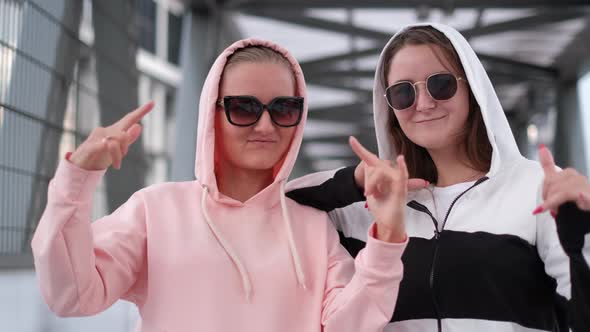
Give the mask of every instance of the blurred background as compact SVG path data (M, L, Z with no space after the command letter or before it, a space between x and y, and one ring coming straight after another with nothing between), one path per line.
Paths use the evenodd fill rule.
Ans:
M272 40L288 48L300 60L309 88L310 113L302 147L293 177L357 163L347 144L347 136L354 135L376 152L371 104L374 69L381 47L402 25L422 21L442 22L456 27L468 38L489 72L523 155L535 160L537 144L544 143L554 151L558 165L575 167L580 172L589 175L590 153L590 0L577 0L272 0L0 0L0 332L132 331L138 313L132 305L121 301L104 313L90 318L60 319L51 314L41 298L34 274L30 249L30 239L45 206L47 186L60 158L80 144L95 126L111 124L138 105L154 99L156 108L144 121L143 138L134 145L121 170L107 173L95 197L94 218L111 212L140 187L163 181L192 180L197 122L197 107L202 83L216 55L234 40L252 36Z

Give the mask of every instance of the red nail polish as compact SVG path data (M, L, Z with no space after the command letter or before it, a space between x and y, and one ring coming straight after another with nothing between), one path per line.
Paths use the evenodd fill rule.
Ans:
M368 208L368 203L366 201L365 206L365 208L369 209Z
M543 206L541 205L539 206L534 210L533 210L532 214L535 215L536 215L542 212L543 210Z
M551 211L551 215L555 220L557 216L557 214L553 211Z

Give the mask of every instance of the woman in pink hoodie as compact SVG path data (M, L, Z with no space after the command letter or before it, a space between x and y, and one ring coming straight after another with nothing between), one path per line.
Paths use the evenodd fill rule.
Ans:
M121 298L137 304L141 317L138 332L177 331L381 331L392 315L402 275L401 257L407 242L403 215L408 171L402 158L393 169L352 140L353 148L368 165L365 176L369 207L376 220L367 235L367 246L354 261L340 245L337 233L324 212L300 205L284 196L284 186L294 164L302 139L307 110L305 82L299 65L286 50L270 42L250 39L235 42L219 56L209 72L200 100L194 181L153 185L137 192L115 212L91 223L92 194L108 166L119 168L128 148L140 136L141 126L137 123L154 107L150 102L109 127L95 129L84 143L62 160L50 184L47 205L32 242L36 270L44 299L52 310L61 316L93 315L106 309Z

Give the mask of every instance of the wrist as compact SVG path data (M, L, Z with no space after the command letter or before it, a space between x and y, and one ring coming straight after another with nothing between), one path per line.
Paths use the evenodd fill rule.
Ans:
M407 235L405 231L405 227L402 225L398 225L394 227L378 222L375 223L374 237L378 240L385 242L394 243L404 243L407 239Z

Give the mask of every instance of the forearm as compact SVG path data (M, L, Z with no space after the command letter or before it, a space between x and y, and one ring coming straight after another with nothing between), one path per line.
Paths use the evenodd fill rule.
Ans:
M79 278L80 269L89 269L88 263L94 261L92 246L91 222L92 196L97 184L104 172L82 171L63 160L49 186L47 205L35 232L32 242L32 248L37 276L43 297L51 309L59 315L67 316L84 314L84 309L80 302L81 293L80 289L85 289L85 280Z
M401 257L408 241L397 244L379 241L374 236L375 228L371 227L366 248L361 251L355 261L355 273L351 281L341 289L334 290L324 308L322 319L326 331L381 331L390 320L394 310L400 284L403 274L403 268Z

